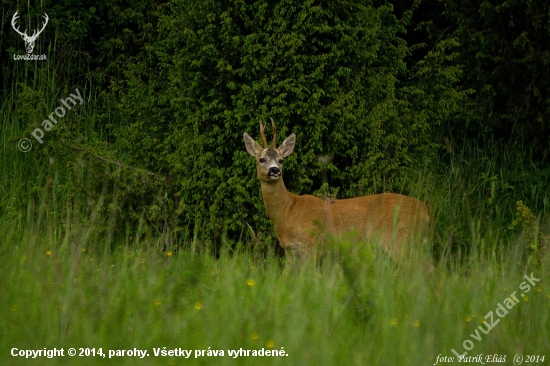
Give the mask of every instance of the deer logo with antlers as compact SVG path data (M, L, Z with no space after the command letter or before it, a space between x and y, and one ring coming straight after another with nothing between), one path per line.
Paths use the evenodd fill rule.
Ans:
M41 33L45 28L47 24L49 19L47 14L45 12L43 17L44 19L44 23L41 29L38 31L35 30L31 36L27 36L27 29L23 32L19 31L19 30L15 23L18 16L18 12L16 11L12 18L11 24L13 28L17 33L21 35L22 38L25 43L26 50L28 54L32 54L36 40Z

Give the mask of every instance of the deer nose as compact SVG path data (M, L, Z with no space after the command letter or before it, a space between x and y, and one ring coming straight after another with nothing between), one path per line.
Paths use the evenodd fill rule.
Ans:
M280 169L277 167L270 167L269 170L269 175L273 176L277 176L280 175Z

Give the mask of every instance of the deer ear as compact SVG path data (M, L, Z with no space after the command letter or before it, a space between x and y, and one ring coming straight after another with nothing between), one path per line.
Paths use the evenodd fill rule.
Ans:
M245 131L243 135L244 139L245 145L247 151L250 155L254 156L262 150L261 146L256 142L255 142Z
M293 133L285 139L281 145L277 149L281 157L285 158L290 155L293 151L295 146L296 140L296 135Z

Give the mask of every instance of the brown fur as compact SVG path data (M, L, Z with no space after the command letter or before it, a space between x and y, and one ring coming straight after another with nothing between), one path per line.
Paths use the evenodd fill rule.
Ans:
M330 200L308 195L298 196L287 191L283 181L282 175L277 179L270 178L268 172L270 166L283 167L279 160L289 155L293 151L295 140L294 133L290 136L276 149L263 148L245 133L244 135L247 151L256 158L258 177L260 181L263 200L268 214L274 226L276 235L282 247L295 253L306 254L315 246L321 243L329 235L339 236L347 232L356 232L361 239L375 239L379 241L382 248L392 256L397 262L401 262L406 254L411 240L415 236L424 234L429 220L427 206L418 199L394 193L387 193L341 200ZM265 163L260 163L260 159L264 159Z

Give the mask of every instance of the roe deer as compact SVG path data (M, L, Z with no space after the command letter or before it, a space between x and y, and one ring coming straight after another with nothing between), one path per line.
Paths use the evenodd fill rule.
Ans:
M382 248L398 263L402 262L415 235L423 235L428 223L428 211L426 205L418 199L394 193L386 193L347 199L330 200L310 195L299 196L289 192L285 187L282 176L282 161L293 152L296 140L294 133L287 137L279 147L276 146L277 131L271 118L273 133L272 147L269 148L264 132L265 127L260 120L260 132L264 147L262 147L245 132L243 136L247 152L256 158L257 175L260 182L263 200L269 217L273 224L278 240L287 253L303 255L309 253L313 246L320 244L327 235L340 235L346 232L357 232L361 239L369 238L378 240Z

